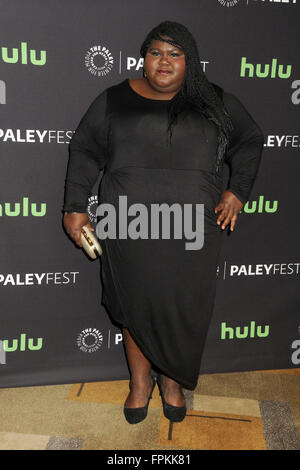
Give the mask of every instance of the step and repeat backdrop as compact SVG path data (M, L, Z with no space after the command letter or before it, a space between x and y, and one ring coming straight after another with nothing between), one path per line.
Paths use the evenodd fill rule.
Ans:
M143 61L139 54L140 46L149 31L163 20L179 21L187 26L197 40L202 66L209 79L239 98L264 132L265 140L261 165L251 196L241 211L234 232L225 231L217 274L217 290L214 312L199 373L211 373L300 367L299 260L299 123L300 97L299 30L300 0L192 0L186 1L96 0L0 0L0 114L1 175L0 206L1 239L0 292L1 297L0 336L0 387L10 387L127 379L129 375L121 329L112 320L101 302L101 259L92 261L70 239L64 231L62 211L69 142L82 116L94 98L104 89L125 79L142 77ZM95 218L100 174L87 208L91 222L96 226ZM225 166L224 186L228 180L229 169Z

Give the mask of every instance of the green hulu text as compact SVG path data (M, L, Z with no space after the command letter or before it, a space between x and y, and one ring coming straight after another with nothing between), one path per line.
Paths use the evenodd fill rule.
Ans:
M260 337L261 338L269 336L269 325L266 325L263 327L259 325L256 326L256 321L251 321L249 326L243 326L231 327L226 325L226 321L221 323L221 340L230 339L240 339Z

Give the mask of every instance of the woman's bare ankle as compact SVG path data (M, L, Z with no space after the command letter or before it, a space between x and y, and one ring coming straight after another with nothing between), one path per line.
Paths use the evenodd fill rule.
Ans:
M146 377L131 378L129 385L130 391L125 402L125 406L134 408L135 407L145 406L146 403L153 384L153 380L150 375Z
M141 388L145 387L147 385L152 384L152 378L150 374L150 372L148 375L138 376L131 376L130 381L130 387Z
M166 402L174 406L184 406L185 404L185 398L184 394L182 390L182 386L177 382L167 376L161 375L162 381L163 392L165 397Z

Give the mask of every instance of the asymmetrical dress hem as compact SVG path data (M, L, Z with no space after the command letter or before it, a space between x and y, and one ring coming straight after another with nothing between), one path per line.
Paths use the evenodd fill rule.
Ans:
M173 132L171 145L167 145L166 132L168 121L168 100L154 100L143 97L133 90L128 78L106 89L95 98L82 118L71 140L63 210L70 212L86 212L88 198L101 170L103 172L98 191L98 203L107 209L97 213L97 234L103 251L100 261L102 280L102 303L115 322L128 329L137 345L155 367L188 389L196 388L205 343L213 312L216 288L217 269L223 231L217 224L218 215L214 212L222 192L222 175L214 171L217 148L217 126L193 110L179 118ZM260 128L238 98L213 84L232 119L234 127L225 159L231 170L229 188L244 204L251 192L259 166L263 147L264 137ZM185 227L184 237L172 237L173 233L166 233L163 223L157 225L157 219L152 218L152 207L163 209L167 206L170 212L164 212L165 220L183 222L187 213L195 226L201 227L203 235L201 248L193 246L197 239L196 230L192 231L195 238L191 241L191 227ZM115 210L115 222L116 236L107 236L110 231L107 214L112 206ZM126 211L120 205L120 196L126 196ZM139 223L131 217L141 216ZM125 225L128 232L120 234ZM145 232L151 225L151 235Z

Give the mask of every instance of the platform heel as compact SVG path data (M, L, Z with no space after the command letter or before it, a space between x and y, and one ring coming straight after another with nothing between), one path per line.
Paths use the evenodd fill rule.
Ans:
M142 421L146 418L148 412L148 408L151 397L152 399L152 394L155 387L156 382L155 378L152 378L153 383L151 391L146 404L144 407L132 408L124 407L123 409L126 420L131 424L136 424Z
M164 416L171 421L176 422L180 422L185 418L186 414L186 405L180 407L171 405L167 403L166 403L162 387L160 374L157 378L157 382L163 406Z

